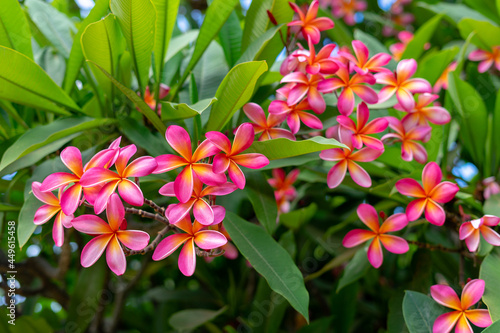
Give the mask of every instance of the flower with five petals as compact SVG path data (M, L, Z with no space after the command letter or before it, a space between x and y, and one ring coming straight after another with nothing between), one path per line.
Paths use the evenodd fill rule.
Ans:
M480 239L480 235L490 244L494 246L500 246L500 235L495 231L491 228L497 226L500 222L500 218L492 215L486 215L481 218L466 222L462 224L459 230L459 236L460 240L464 240L470 252L475 252L479 245Z
M252 103L248 103L243 106L243 111L252 122L252 125L256 134L261 134L258 141L264 141L279 138L286 138L292 140L296 140L295 136L289 131L285 129L276 127L282 123L286 116L287 115L282 114L278 114L280 115L270 113L267 118L262 108L258 104Z
M491 52L479 49L472 52L468 55L469 60L474 61L480 61L478 68L479 73L483 73L487 71L494 63L496 69L500 71L500 46L493 46Z
M435 106L431 105L435 100L439 98L439 95L432 94L428 93L424 93L418 95L417 101L413 109L408 111L403 108L399 103L394 106L395 109L400 111L407 112L403 119L404 123L408 122L408 124L415 124L419 126L428 126L429 122L439 125L443 125L447 123L452 119L448 111L444 108L440 106Z
M389 63L391 59L391 55L384 53L380 53L376 54L371 58L369 58L369 51L366 45L362 42L358 40L352 41L352 45L355 55L355 56L350 53L346 52L342 52L342 56L346 58L354 64L353 68L358 74L365 75L371 72L376 72L387 71L387 69L383 67Z
M295 3L289 2L292 9L299 15L299 19L288 23L288 26L299 26L301 30L303 36L306 40L310 38L313 44L319 43L321 37L320 32L326 30L331 29L335 26L333 22L330 18L322 17L316 18L319 4L318 0L314 0L309 7L305 14Z

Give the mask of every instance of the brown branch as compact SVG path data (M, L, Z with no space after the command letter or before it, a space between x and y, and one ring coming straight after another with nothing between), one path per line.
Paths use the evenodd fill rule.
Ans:
M462 251L459 249L452 249L445 247L441 245L435 245L427 243L419 242L417 241L407 240L408 244L417 245L418 247L428 249L432 251L437 251L448 252L459 253Z
M144 249L140 250L125 250L125 255L128 256L139 254L143 255L148 252L156 248L156 247L159 243L164 235L169 231L173 229L173 225L168 225L164 227L164 228L160 230L154 240L147 246Z
M146 204L155 210L155 211L163 216L165 216L165 208L158 205L154 202L153 201L146 198L144 198L144 200L145 204Z
M152 213L142 210L134 208L129 207L125 207L125 212L128 213L138 215L142 217L147 218L158 221L165 224L170 225L169 220L165 217L157 213Z
M209 251L205 251L198 248L196 248L196 255L202 257L218 257L224 255L225 251L225 250L222 249L217 252L214 251L217 249L213 249Z

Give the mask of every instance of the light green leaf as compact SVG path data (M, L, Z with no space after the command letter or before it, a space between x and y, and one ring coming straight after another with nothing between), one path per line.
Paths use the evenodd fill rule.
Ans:
M282 224L289 228L294 230L298 230L302 225L310 221L316 212L318 207L315 203L311 203L309 206L291 211L287 213L280 214L279 219L281 224Z
M495 333L500 332L500 320L498 320L494 322L494 323L483 330L482 333Z
M248 47L263 34L267 31L270 23L270 20L266 11L271 8L271 4L273 3L273 0L253 0L250 5L245 18L245 23L242 36L242 40L241 49L244 53Z
M81 38L81 43L82 49L85 59L94 62L108 72L111 76L116 77L118 72L119 56L125 51L125 42L120 30L117 18L113 14L109 14L102 20L88 25ZM103 89L109 101L113 102L113 84L102 71L91 65L91 69L95 76L99 84Z
M220 61L224 56L223 49L217 42L213 41L204 53L202 57L195 67L192 72L194 76L197 87L199 99L205 99L214 97L216 95L217 91L229 70L229 68L225 61ZM208 120L208 117L205 118L204 123ZM188 93L186 94L186 100L190 101L187 98ZM208 113L203 115L208 116Z
M424 46L430 39L433 35L438 25L443 18L443 14L438 14L429 20L420 27L415 33L414 37L408 44L404 52L403 51L402 59L407 59L412 58L417 60L424 51Z
M276 33L280 30L283 25L282 24L277 26L273 27L264 33L253 42L249 46L241 57L238 59L237 64L245 62L258 60L261 54L267 47L271 40L275 37Z
M463 4L459 3L455 3L439 2L435 4L431 5L424 2L418 2L418 6L425 8L438 14L444 14L445 16L451 24L455 25L459 22L464 18L471 18L477 20L484 21L488 21L490 20L478 12Z
M74 110L79 110L79 108L71 98L32 60L23 54L0 45L0 87L0 98L8 100L17 103L54 112L63 115L70 115L70 113L52 103L56 103Z
M500 23L500 19L495 2L497 1L493 0L485 0L481 1L473 0L467 0L463 1L469 6L474 9L478 12L487 17L491 20L497 23L497 24Z
M21 207L12 205L10 204L4 203L0 203L0 212L7 212L14 211L18 211L22 208Z
M476 20L469 18L464 18L458 23L458 27L461 35L465 40L469 35L473 31L477 33L472 37L471 42L477 46L482 49L489 50L494 46L500 45L500 27L489 22Z
M17 227L17 240L20 248L22 248L27 242L35 230L36 226L33 221L36 212L38 208L45 204L39 200L31 193L30 193L26 199L20 211L19 216L19 221Z
M5 173L6 168L12 164L19 161L23 157L38 150L38 149L60 140L66 140L71 135L90 129L114 123L117 120L111 119L95 119L88 117L74 117L70 118L65 118L57 120L47 125L36 127L27 131L13 144L5 151L0 162L0 175ZM10 170L11 172L16 170Z
M141 94L144 94L146 86L148 85L149 71L151 63L151 55L155 41L155 29L156 11L154 6L150 0L110 0L110 6L111 10L118 19L120 25L131 55Z
M419 62L417 71L415 77L423 78L427 80L433 86L447 67L449 66L459 51L459 47L452 47L454 48L446 49L433 53L425 57Z
M170 40L169 47L165 57L165 63L169 61L173 57L197 39L200 30L190 30L190 31L175 37Z
M368 271L371 266L367 258L367 253L365 249L361 247L356 253L353 258L349 261L345 268L342 276L339 281L336 292L337 293L345 287L363 277Z
M177 103L166 102L162 102L162 120L167 121L183 119L190 118L199 115L214 103L217 102L217 98L213 97L215 98L205 99L200 101L190 106L184 103L177 104Z
M81 37L88 25L101 19L108 12L109 0L96 0L94 6L86 18L80 23L77 34L73 38L73 42L66 68L63 84L64 91L69 94L74 86L80 70L82 66L84 58L82 50Z
M445 312L443 307L442 307L432 299L424 294L412 291L406 291L403 301L403 313L405 321L410 333L433 333L432 329L434 322L437 317Z
M217 35L231 13L239 2L238 0L214 0L208 8L196 42L194 50L190 60L177 86L171 91L171 96L175 96L180 88L191 72L211 42Z
M135 104L144 115L155 127L160 133L164 134L166 130L166 126L152 109L132 90L126 87L117 80L112 76L105 70L94 62L88 61L94 66L95 66L103 72L106 76L127 98Z
M273 190L261 172L251 172L246 175L246 185L244 190L254 209L255 214L260 224L264 226L265 230L272 235L277 226L277 219L278 213L276 201Z
M219 33L219 39L224 51L224 54L227 62L230 67L234 66L234 65L241 54L241 49L242 31L239 19L237 14L233 11L226 22L223 26Z
M497 170L500 165L500 144L498 144L500 141L500 89L496 96L495 108L493 113L492 130L492 135L491 146L490 150L494 155L492 158L493 165L492 170ZM484 175L487 176L489 175Z
M254 142L250 148L245 152L259 153L263 154L270 160L282 159L306 154L334 148L348 148L334 139L329 139L317 136L306 140L294 141L284 138L279 138L271 140Z
M308 310L309 300L309 296L301 273L286 250L281 247L275 240L260 227L248 222L231 212L227 212L224 224L231 238L239 250L243 255L251 264L267 281L270 287L277 293L286 298L291 305L309 321Z
M2 45L15 50L23 54L32 59L33 59L33 55L31 43L31 34L27 20L25 15L18 0L3 0L0 9L0 45Z
M72 35L78 32L77 31L72 21L65 15L46 2L39 0L26 0L24 5L28 8L28 12L32 20L43 34L56 49L66 58L68 58L72 47L73 40Z
M239 64L232 68L226 76L217 90L215 97L219 100L213 107L207 125L207 131L218 131L222 129L225 124L229 121L236 111L244 105L252 96L257 79L267 70L267 65L263 60L256 62L250 62Z
M217 311L204 309L193 309L183 310L175 313L169 318L169 323L174 329L178 331L191 330L208 322L214 319L221 314L226 311L227 307L223 307Z
M483 301L488 307L491 317L494 322L500 320L500 285L498 282L498 277L500 274L500 250L496 247L484 260L481 265L479 274L479 278L485 281L485 292L483 296Z

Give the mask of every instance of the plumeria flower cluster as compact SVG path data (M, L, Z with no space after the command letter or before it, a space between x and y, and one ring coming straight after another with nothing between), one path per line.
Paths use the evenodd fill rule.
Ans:
M285 172L283 169L273 169L272 172L273 178L268 179L268 183L275 189L274 193L278 208L278 213L286 213L290 211L290 202L297 197L297 192L293 184L297 179L301 170L295 169L287 174Z
M360 0L345 0L341 1L335 0L320 0L320 4L322 8L326 9L331 8L331 11L334 18L342 19L346 24L351 26L357 24L356 18L356 14L360 14L367 9L367 5L366 1Z
M491 50L485 50L479 49L474 51L469 54L468 59L472 61L479 61L478 69L479 73L483 73L487 71L494 66L500 72L500 45L492 46Z

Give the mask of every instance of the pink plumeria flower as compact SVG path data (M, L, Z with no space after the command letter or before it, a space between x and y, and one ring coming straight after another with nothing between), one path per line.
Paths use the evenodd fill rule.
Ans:
M390 252L400 254L407 252L409 248L407 241L400 237L386 234L388 233L398 231L407 226L408 222L406 215L402 213L395 214L386 219L380 227L379 222L379 218L374 207L368 204L360 204L357 209L357 213L361 221L371 230L359 229L355 229L348 232L342 242L343 246L349 248L357 246L367 241L371 240L367 254L369 262L373 267L378 268L383 264L383 256L382 245Z
M332 14L337 18L343 18L345 23L349 25L356 25L355 15L357 12L361 12L366 10L367 6L367 2L360 0L334 0L332 3Z
M42 183L36 182L32 182L32 189L34 196L45 204L38 209L35 213L33 221L35 225L41 225L47 222L56 214L55 222L54 220L52 235L56 246L61 247L64 242L64 228L71 228L71 221L73 218L73 214L67 215L63 212L60 204L63 187L59 188L59 193L57 198L52 192L42 192L40 189Z
M296 169L293 170L287 175L283 169L273 169L272 172L273 178L268 179L268 183L275 189L274 193L278 208L279 213L287 213L290 209L290 201L295 199L297 196L297 192L293 184L297 180L300 170Z
M155 158L159 166L152 173L157 174L167 172L183 166L184 168L175 179L174 186L175 195L181 203L186 203L192 196L194 180L197 176L203 183L210 185L223 184L226 180L225 174L215 174L212 170L212 165L205 163L199 161L214 155L220 151L211 141L207 140L203 141L192 154L191 140L187 131L182 127L175 125L170 125L167 130L165 136L168 143L180 156L169 154L161 155Z
M388 15L391 22L392 20L394 27L390 25L384 25L382 28L382 35L387 37L398 34L400 32L394 26L397 26L407 28L411 28L411 23L415 21L415 17L413 14L405 12L399 13L395 13L393 12ZM403 52L400 53L398 61L400 59ZM404 31L403 32L411 34L410 32ZM402 48L406 48L405 44Z
M288 23L288 26L296 26L300 27L302 35L306 40L310 38L313 44L319 43L321 37L320 32L326 30L331 29L335 26L331 19L325 17L321 17L317 18L317 12L319 4L317 0L314 0L309 7L306 14L294 3L289 1L289 3L292 9L299 15L299 19Z
M117 188L120 195L128 204L135 206L142 206L144 202L144 197L142 191L136 183L128 179L131 177L143 177L149 175L156 169L157 165L156 161L153 157L145 156L137 158L127 166L130 159L137 151L136 146L132 144L121 149L118 157L115 163L116 173L103 167L94 167L84 173L80 180L80 184L84 187L93 187L99 185L105 184L100 190L94 203L94 210L96 214L100 214L106 207L108 200Z
M144 99L144 100L149 107L153 110L155 110L156 106L156 101L154 93L151 92L149 86L147 86L145 90ZM160 87L159 92L160 100L166 97L170 91L170 87L162 83L160 83ZM158 115L161 116L161 105L162 104L158 105Z
M152 258L156 261L162 260L173 253L178 248L184 244L179 256L178 262L178 266L182 274L186 276L193 276L196 266L196 256L195 245L204 250L211 250L222 246L227 243L227 239L221 232L213 230L203 230L204 226L195 220L192 225L188 216L177 223L176 227L186 232L184 233L174 234L167 237L160 242L154 252Z
M120 243L132 250L141 250L148 245L150 237L146 232L137 230L125 230L121 229L126 225L124 207L120 199L115 192L110 196L106 211L106 214L109 224L100 218L94 215L82 215L72 220L72 224L75 229L83 233L90 235L97 235L90 242L86 244L81 253L81 265L84 267L90 267L98 260L106 248L106 261L111 270L117 275L122 275L126 269L126 258L122 247Z
M71 146L66 148L61 152L60 157L62 161L72 173L62 172L57 172L50 175L44 179L40 188L41 192L50 192L58 188L64 187L69 184L74 183L61 194L61 206L66 215L72 215L81 203L82 187L80 183L80 179L87 170L96 167L102 167L107 168L113 164L118 156L120 137L111 144L110 148L104 150L94 155L90 161L83 167L81 153L79 149ZM83 188L85 198L92 204L98 191L101 190L99 186L91 188Z
M407 46L411 40L413 40L414 36L412 32L407 31L403 31L399 33L398 34L398 39L401 41L398 43L396 43L390 46L389 49L392 54L394 60L397 61L401 60L401 58Z
M381 103L386 101L395 94L399 103L404 110L410 111L415 108L415 102L413 94L420 93L429 93L432 91L432 87L427 80L419 78L411 78L414 74L417 68L417 62L413 59L406 59L399 62L395 72L382 72L375 75L377 83L386 85L381 90L379 94L379 102Z
M399 103L394 106L394 108L400 111L409 113L403 118L403 122L407 122L410 124L414 124L420 126L428 126L429 122L439 125L443 125L447 123L452 119L448 111L444 108L440 106L431 105L435 100L439 98L439 95L427 93L418 94L418 98L414 108L408 111L403 108Z
M500 222L500 218L492 215L486 215L482 217L482 218L466 222L461 225L459 232L459 236L460 240L465 240L467 246L470 252L475 252L479 246L480 238L480 234L489 243L494 246L500 246L500 235L495 231L491 228L497 226Z
M310 51L304 49L302 45L299 42L297 45L299 49L295 50L288 56L284 59L280 67L280 74L284 76L292 72L298 71L306 73L305 67L308 65L308 59L310 56Z
M493 46L491 52L489 51L479 49L472 52L468 55L469 60L474 61L480 61L478 68L479 73L483 73L490 69L493 64L495 65L496 69L500 71L500 46Z
M202 225L209 225L219 223L225 218L225 209L221 206L216 205L212 206L202 197L211 195L216 196L220 196L229 194L233 192L237 189L236 185L229 182L214 186L208 186L203 189L203 183L197 178L195 177L192 195L188 201L184 203L172 204L167 208L166 215L169 219L170 223L175 224L189 214L192 208L195 219L196 218ZM174 192L175 186L175 182L170 182L160 188L159 192L161 195L173 197L176 196Z
M325 111L326 107L326 104L319 90L319 84L325 80L323 76L318 74L312 75L307 75L301 72L296 72L286 75L280 82L294 83L295 85L290 89L287 102L289 106L292 105L297 104L304 98L306 98L313 111L317 113L321 113Z
M460 189L457 185L447 181L441 182L442 178L442 173L438 164L434 162L430 162L423 168L422 178L423 188L416 180L409 178L401 179L395 183L396 189L403 195L419 198L413 201L406 207L406 213L409 221L416 221L422 214L425 210L425 218L431 223L435 225L440 226L444 224L446 216L444 209L438 203L446 203L452 200Z
M446 285L435 285L430 288L432 298L438 303L455 311L450 312L440 315L435 321L433 327L433 333L450 333L455 326L455 332L460 333L472 333L474 332L469 322L470 321L475 325L479 327L487 327L491 325L492 321L488 309L468 309L480 301L484 293L485 287L485 281L480 279L475 279L468 282L462 291L461 300L458 297L455 291L450 287Z
M206 137L218 148L223 152L216 155L213 160L213 171L217 174L223 173L227 171L230 178L239 189L244 189L246 180L244 174L238 165L253 169L259 169L269 164L269 160L264 155L256 153L244 154L240 154L251 146L254 140L255 133L252 124L248 123L244 123L237 128L232 146L229 139L223 134L217 131L213 131L206 133Z
M371 85L376 83L372 75L362 75L356 72L351 78L350 76L348 67L344 66L339 63L339 70L336 72L337 78L331 78L321 81L318 85L318 91L325 93L329 93L342 87L342 91L339 97L337 107L342 115L348 116L353 112L355 101L355 95L359 96L363 101L369 104L374 104L378 102L378 97L376 92L371 88L364 85L367 83Z
M342 141L348 148L336 148L325 150L320 153L320 158L327 161L338 161L330 170L327 175L327 184L329 188L334 188L341 184L348 170L351 177L356 184L363 187L370 187L372 183L370 176L363 168L359 166L356 162L371 162L378 158L384 151L367 147L355 152L350 135L341 135Z
M274 114L270 114L267 118L262 108L258 105L254 103L248 103L243 106L243 111L252 122L252 125L256 134L261 134L258 141L264 141L279 138L285 138L296 141L296 139L293 133L285 129L276 127L282 123L286 116L282 114L278 115Z
M324 75L333 74L337 71L339 67L337 63L330 57L337 44L330 43L325 46L316 54L314 46L311 40L312 39L308 39L309 50L309 56L304 60L308 63L305 67L305 72L312 75L316 74L320 74ZM300 58L305 56L299 55L296 56Z
M314 129L323 129L323 124L319 118L303 110L311 110L310 106L307 100L305 99L299 103L291 106L289 106L287 102L280 100L273 100L269 106L269 113L279 116L286 116L287 124L294 135L299 131L300 127L301 121L307 126Z
M350 118L343 115L337 116L337 122L343 127L353 132L351 139L354 148L361 149L363 145L378 150L384 150L384 144L378 139L368 135L382 132L388 127L388 121L384 118L377 118L368 123L369 117L369 110L366 104L363 102L358 105L357 112L357 124L352 120Z
M401 121L397 118L389 116L385 118L389 121L389 127L395 132L386 134L382 138L383 141L394 137L395 142L401 142L401 156L403 160L409 162L414 159L423 165L427 160L428 156L426 150L418 141L427 142L432 129L430 126L417 126L407 121Z
M362 42L358 40L352 41L352 46L355 53L355 56L349 53L342 53L342 57L343 56L351 61L354 66L352 67L358 74L365 75L370 73L375 73L383 71L387 71L387 69L383 67L389 63L392 58L389 54L384 53L380 53L376 54L371 58L369 58L369 51L366 45Z
M457 62L453 61L444 71L438 79L434 85L433 89L433 93L439 93L442 89L447 90L448 88L449 81L448 80L448 74L455 71L457 66Z
M492 177L485 178L482 182L483 186L485 186L485 188L483 192L483 196L486 200L488 199L493 195L500 193L500 186L496 181L495 176L490 176Z

